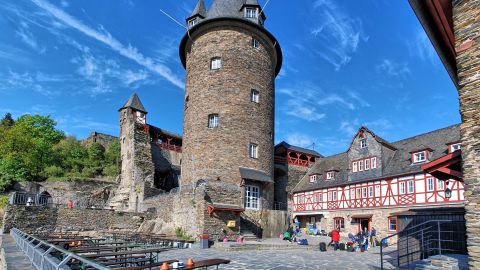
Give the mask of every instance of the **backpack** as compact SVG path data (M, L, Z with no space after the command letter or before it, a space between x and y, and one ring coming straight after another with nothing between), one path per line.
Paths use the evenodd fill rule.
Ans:
M339 249L342 250L346 250L346 246L345 243L340 243L339 245Z
M300 239L298 242L299 245L308 245L308 243L307 239Z
M319 247L320 251L325 252L326 250L326 243L324 242L320 242Z

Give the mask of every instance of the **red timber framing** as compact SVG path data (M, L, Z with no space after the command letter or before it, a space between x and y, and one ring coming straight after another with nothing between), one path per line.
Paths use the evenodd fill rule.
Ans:
M241 213L245 211L245 209L234 205L220 204L209 204L207 208L208 213L210 217L216 212L222 212L220 211L227 212L232 212L236 214L237 216Z
M461 150L457 150L431 162L422 166L421 165L421 169L437 178L444 180L453 179L463 181L463 176L461 166L462 159L461 154Z
M464 182L449 179L449 184L448 188L452 190L452 196L449 200L445 196L446 181L442 181L429 174L416 174L396 177L366 181L364 182L294 193L293 196L293 212L310 212L343 209L360 209L391 208L405 206L412 206L429 205L447 203L459 203L463 202ZM433 190L428 190L427 184L428 178L433 178ZM333 195L336 191L336 201ZM401 187L404 184L404 193Z
M316 160L316 156L311 155L293 151L287 151L287 153L286 157L279 156L275 156L274 158L274 162L276 163L294 165L304 167L310 167L314 164Z

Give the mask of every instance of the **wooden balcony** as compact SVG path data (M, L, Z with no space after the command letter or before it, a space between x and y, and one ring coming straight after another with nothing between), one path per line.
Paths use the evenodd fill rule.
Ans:
M182 153L182 147L180 146L175 145L166 143L167 142L159 142L161 143L156 143L159 147L172 151L179 152L177 153Z
M304 167L309 167L313 165L315 163L308 160L301 159L297 158L289 157L285 157L275 156L274 159L274 163L279 164L287 164L299 166Z

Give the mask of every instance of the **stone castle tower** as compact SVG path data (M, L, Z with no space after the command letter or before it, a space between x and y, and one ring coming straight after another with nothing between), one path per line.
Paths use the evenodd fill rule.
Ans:
M186 80L183 149L181 185L195 184L199 179L206 180L213 192L209 192L210 201L230 204L251 209L271 209L273 204L274 138L274 81L281 68L282 58L281 49L275 37L264 28L265 16L257 0L214 0L207 12L203 0L199 0L193 12L187 20L189 30L182 40L179 49L181 60L186 70ZM248 202L244 202L246 192L249 196ZM228 187L233 187L227 192Z

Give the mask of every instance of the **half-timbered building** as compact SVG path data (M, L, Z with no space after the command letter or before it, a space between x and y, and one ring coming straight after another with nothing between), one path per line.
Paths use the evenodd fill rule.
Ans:
M463 192L463 182L453 179L438 179L423 170L421 166L435 162L460 150L459 138L459 125L452 126L395 142L389 142L383 139L364 126L359 129L346 152L331 156L318 158L305 175L293 189L292 204L293 215L298 217L303 228L307 223L315 223L324 230L329 231L336 227L340 227L343 234L356 233L361 230L375 228L380 236L398 231L398 221L394 213L412 209L463 206L464 201Z

